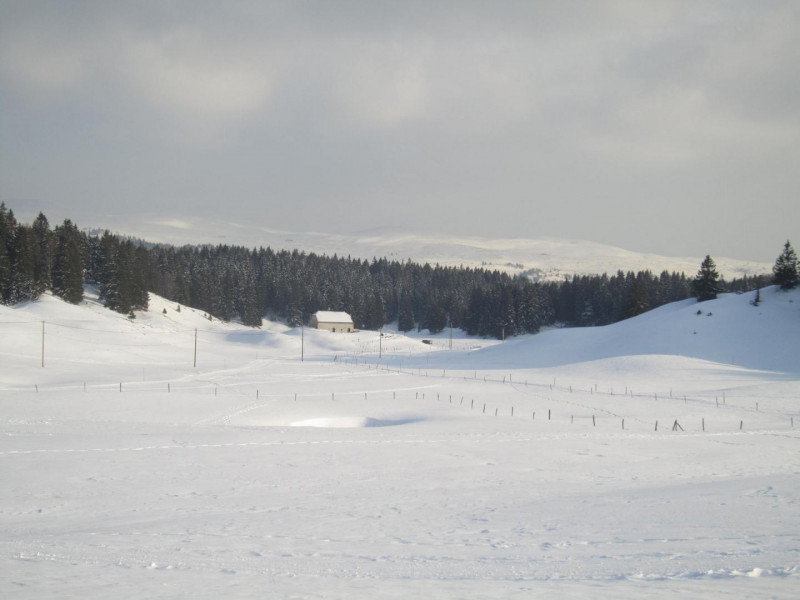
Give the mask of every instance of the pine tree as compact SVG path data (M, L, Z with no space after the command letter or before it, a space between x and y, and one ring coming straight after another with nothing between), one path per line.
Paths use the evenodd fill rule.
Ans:
M48 221L41 211L32 225L33 238L34 244L34 270L35 292L36 297L40 296L45 290L52 287L51 273L52 269L52 233L50 230Z
M409 331L413 330L415 323L413 309L413 304L411 294L405 293L401 296L399 304L398 325L398 331Z
M429 305L425 318L425 327L433 334L443 331L448 324L448 315L443 306L434 300L434 302Z
M650 310L650 306L647 299L645 284L642 277L637 277L633 282L627 292L626 298L623 310L623 318L631 318Z
M304 323L302 294L299 281L293 281L289 283L287 304L285 309L288 325L292 327L299 327Z
M477 335L483 328L483 322L486 311L486 299L485 295L480 287L476 286L471 290L463 325L468 334L473 335Z
M150 264L150 256L146 249L142 246L137 246L134 251L133 260L133 291L132 300L133 308L140 310L147 310L149 303L149 296L148 291L151 286L149 282Z
M781 289L786 290L795 288L800 282L800 273L798 270L798 258L788 239L782 253L777 259L773 269L774 276L773 281L774 285L779 285Z
M52 273L53 293L70 303L77 304L83 299L83 239L79 229L67 218L63 224L55 229L56 246Z
M711 257L707 255L701 264L701 267L691 285L692 292L699 302L716 299L718 294L721 290L719 279L719 275L716 269L716 265Z
M34 275L34 267L35 263L34 246L32 242L32 232L30 228L24 225L17 225L10 247L11 268L12 276L10 304L14 304L33 299L37 297Z
M254 275L250 269L248 264L238 287L239 296L235 302L243 325L254 327L261 327L262 323L262 315L259 307L257 284Z
M516 312L513 291L510 285L505 284L496 288L492 298L494 306L493 310L492 329L488 333L499 339L503 339L513 336L517 334Z
M13 242L13 237L16 224L12 210L7 210L4 203L0 203L0 303L8 305L11 301L13 285L12 278L12 260L10 255Z
M99 298L104 306L113 310L118 304L118 294L117 257L119 244L117 237L105 231L101 238L92 241L90 275L94 282L98 284Z
M757 289L756 292L755 296L751 303L753 306L757 307L759 306L761 302L760 289Z
M371 330L378 330L384 325L384 304L380 295L376 292L370 296L366 309L366 315L364 321L364 328Z

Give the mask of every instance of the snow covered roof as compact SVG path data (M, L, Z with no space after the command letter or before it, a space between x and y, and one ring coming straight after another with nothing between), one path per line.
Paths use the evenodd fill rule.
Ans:
M333 323L353 323L352 319L349 314L344 312L330 311L319 311L315 313L318 322Z

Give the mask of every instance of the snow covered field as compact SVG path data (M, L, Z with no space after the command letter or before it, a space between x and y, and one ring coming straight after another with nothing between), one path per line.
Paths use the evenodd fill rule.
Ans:
M260 331L205 319L203 314L152 296L150 311L131 321L88 300L75 307L48 296L21 307L0 309L0 598L255 598L565 598L799 597L800 589L800 293L766 289L760 307L750 306L751 295L729 295L708 303L679 302L609 327L551 331L502 343L461 336L364 332L342 336L266 323Z

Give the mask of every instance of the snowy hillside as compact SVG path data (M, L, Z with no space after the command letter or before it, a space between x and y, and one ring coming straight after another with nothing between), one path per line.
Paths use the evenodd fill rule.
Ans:
M643 355L676 355L756 369L800 373L800 290L787 292L771 287L762 291L760 306L753 306L755 292L744 294L724 294L715 300L699 303L693 299L667 305L628 320L604 327L552 330L508 342L503 346L477 353L469 360L484 364L500 363L505 365L547 367L595 360L603 358Z
M143 215L119 220L113 216L104 217L104 221L81 224L153 241L177 245L205 243L239 245L250 247L269 246L275 249L298 249L319 254L349 256L369 260L382 257L448 266L482 267L504 271L513 274L527 274L536 279L561 281L565 275L615 273L619 270L628 271L650 270L657 274L665 270L683 272L690 276L696 274L703 257L669 257L635 252L595 242L553 238L539 239L488 238L476 236L457 236L415 232L388 227L352 234L284 232L248 224L204 220L182 217L173 219ZM771 264L713 256L720 274L729 279L746 275L770 273Z
M76 307L50 296L0 312L0 598L287 598L573 598L796 597L800 591L800 367L800 293L766 289L759 307L750 306L751 295L728 295L707 303L679 302L609 327L550 331L501 343L448 332L433 336L392 331L335 334L268 323L260 330L212 320L200 312L151 295L151 309L131 319L104 309L91 297Z

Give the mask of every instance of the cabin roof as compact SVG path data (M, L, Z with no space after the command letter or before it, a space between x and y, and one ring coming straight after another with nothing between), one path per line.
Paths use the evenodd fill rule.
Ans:
M352 319L348 313L335 311L319 311L315 313L318 322L333 323L353 323Z

